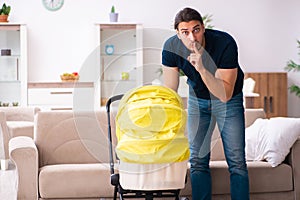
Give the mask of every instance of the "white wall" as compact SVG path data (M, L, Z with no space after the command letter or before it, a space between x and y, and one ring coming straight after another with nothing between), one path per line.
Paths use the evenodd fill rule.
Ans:
M14 0L6 0L5 2L13 7L9 20L13 22L22 22L28 25L28 47L29 81L59 81L59 75L64 72L79 71L81 66L89 55L95 48L95 22L108 22L108 13L113 3L119 15L119 20L123 22L140 22L145 26L144 38L145 54L145 77L146 82L153 80L158 74L154 72L160 64L160 46L166 37L173 33L172 26L174 15L182 8L188 6L198 9L203 14L212 14L214 28L228 31L236 39L239 47L240 63L245 72L263 72L272 71L277 72L284 71L284 67L289 58L299 62L296 40L300 39L299 12L300 0L289 0L285 1L275 0L229 0L225 1L215 0L153 0L149 1L143 0L128 0L124 1L118 0L66 0L62 9L55 12L50 12L43 7L42 0L28 0L24 1ZM289 94L289 116L295 116L300 117L300 99ZM293 82L300 84L300 73L289 73L289 84Z

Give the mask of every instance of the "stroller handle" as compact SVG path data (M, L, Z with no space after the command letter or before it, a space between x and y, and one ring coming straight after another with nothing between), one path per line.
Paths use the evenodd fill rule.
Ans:
M116 95L109 98L106 103L106 108L107 112L110 112L110 106L112 102L113 104L113 102L121 99L124 95L125 94L118 94L120 95Z
M109 149L110 165L110 170L111 174L114 174L114 164L113 153L112 140L111 129L110 112L110 107L112 102L116 101L121 100L121 99L124 95L125 94L121 94L110 97L107 101L106 106L107 115L108 125L108 131L109 145Z

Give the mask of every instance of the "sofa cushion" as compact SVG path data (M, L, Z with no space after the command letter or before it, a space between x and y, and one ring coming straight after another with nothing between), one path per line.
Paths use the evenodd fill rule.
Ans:
M278 165L283 162L288 153L289 153L290 149L300 135L300 118L276 117L275 118L265 119L257 119L250 127L246 128L246 154L247 160L266 160L274 167Z
M85 198L89 197L92 198L109 197L113 196L113 191L114 187L110 183L110 172L108 164L63 164L59 165L50 165L40 168L39 177L39 191L41 198Z
M255 161L253 162L247 162L249 173L250 188L250 192L255 193L270 192L274 192L291 191L294 189L293 182L293 175L292 168L290 165L286 164L282 164L278 166L275 168L271 166L268 162L260 161Z
M289 191L293 190L292 174L292 170L290 166L285 164L281 165L276 168L272 168L272 167L269 163L261 161L256 162L247 162L249 176L250 190L251 193ZM210 163L212 174L212 179L213 185L212 190L213 194L230 194L230 176L228 171L226 161L214 161Z
M12 137L23 136L27 136L33 138L34 128L34 123L29 121L7 121L7 124L9 132L11 136Z
M282 164L274 168L267 162L261 161L253 161L247 162L249 177L250 193L261 193L270 192L274 193L279 192L287 192L293 190L293 176L292 171L292 167L286 164ZM228 167L226 161L211 161L210 165L212 177L212 194L230 194L230 175L228 171ZM181 192L181 196L187 196L191 193L190 176L190 172L188 169L188 177L187 182L185 188Z

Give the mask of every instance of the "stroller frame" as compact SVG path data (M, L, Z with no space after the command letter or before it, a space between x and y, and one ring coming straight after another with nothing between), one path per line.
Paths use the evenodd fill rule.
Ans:
M110 177L111 184L114 186L114 200L117 200L118 192L119 194L119 199L122 200L126 198L145 198L145 200L153 200L154 198L173 197L176 199L174 200L179 200L179 197L180 189L162 190L135 190L123 189L120 184L119 179L119 174L116 174L114 170L114 166L115 160L113 154L114 150L113 149L113 144L111 130L111 124L110 107L113 102L120 100L124 95L125 94L121 94L110 97L107 101L106 106L107 115L108 127L109 148L110 166L111 179Z

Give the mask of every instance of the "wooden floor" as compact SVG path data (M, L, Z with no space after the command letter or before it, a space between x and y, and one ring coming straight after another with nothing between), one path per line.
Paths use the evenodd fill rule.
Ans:
M4 171L5 170L0 170L0 200L16 200L16 176L17 178L15 167L10 161L8 170Z

